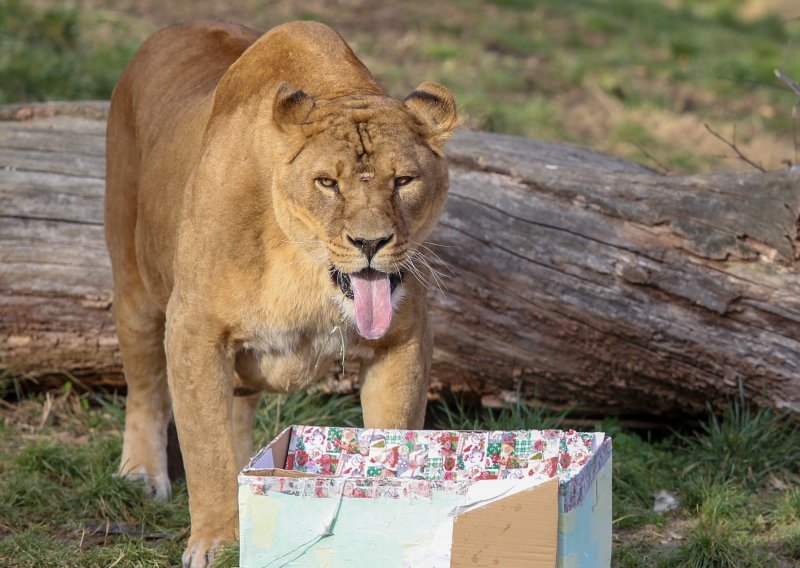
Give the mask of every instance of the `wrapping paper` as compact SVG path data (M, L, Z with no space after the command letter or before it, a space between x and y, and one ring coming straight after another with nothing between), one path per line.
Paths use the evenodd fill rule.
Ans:
M435 481L473 481L489 479L520 479L530 477L546 480L557 476L563 481L573 478L591 457L595 434L555 430L492 431L488 432L453 431L417 431L306 426L296 426L289 447L286 469L326 476L365 478L393 478Z

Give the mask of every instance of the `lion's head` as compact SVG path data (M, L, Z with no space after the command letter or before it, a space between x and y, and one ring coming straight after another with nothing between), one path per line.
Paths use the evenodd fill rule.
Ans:
M417 270L413 265L415 256L440 216L448 190L448 173L442 147L458 122L454 98L446 88L432 83L423 83L402 102L377 94L358 95L316 100L302 91L296 91L284 83L277 88L274 98L272 118L278 134L280 151L273 175L273 202L278 222L290 241L296 243L331 272L331 289L352 301L358 333L369 340L385 335L392 321L392 300L399 297L397 289L407 272Z

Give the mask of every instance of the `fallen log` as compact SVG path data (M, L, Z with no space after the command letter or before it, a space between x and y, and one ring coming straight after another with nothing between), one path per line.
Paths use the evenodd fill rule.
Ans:
M589 413L647 417L700 414L725 404L740 391L757 404L800 412L800 171L672 177L585 149L477 132L460 132L450 144L451 191L442 221L428 244L434 269L451 273L442 290L431 289L435 339L434 390L465 390L499 398L517 394ZM102 201L104 166L104 125L95 102L83 113L80 105L7 109L0 114L0 370L7 380L34 376L40 380L63 381L64 373L94 384L121 385L120 362L111 314L110 272L102 235Z

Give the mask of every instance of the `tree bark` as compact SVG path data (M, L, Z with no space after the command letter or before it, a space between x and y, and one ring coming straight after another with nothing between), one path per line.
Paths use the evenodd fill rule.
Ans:
M636 165L581 148L476 132L461 132L449 145L451 188L445 213L428 245L433 268L449 275L440 291L430 276L435 345L434 390L466 390L501 398L520 393L548 404L590 413L642 417L696 415L726 404L740 392L760 405L800 412L800 171L667 177ZM104 120L97 118L97 103L77 117L74 103L69 109L55 106L0 111L0 118L29 117L24 121L0 120L0 363L7 380L35 377L41 381L63 381L65 373L93 384L122 385L120 363L111 315L111 277L102 234L102 202L104 167Z

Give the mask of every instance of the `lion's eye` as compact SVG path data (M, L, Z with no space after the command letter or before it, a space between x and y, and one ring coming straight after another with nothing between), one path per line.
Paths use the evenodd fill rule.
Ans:
M320 177L315 180L317 185L323 188L330 190L338 190L338 183L335 179L324 177Z
M395 188L398 189L408 185L415 179L410 176L401 176L394 179Z

